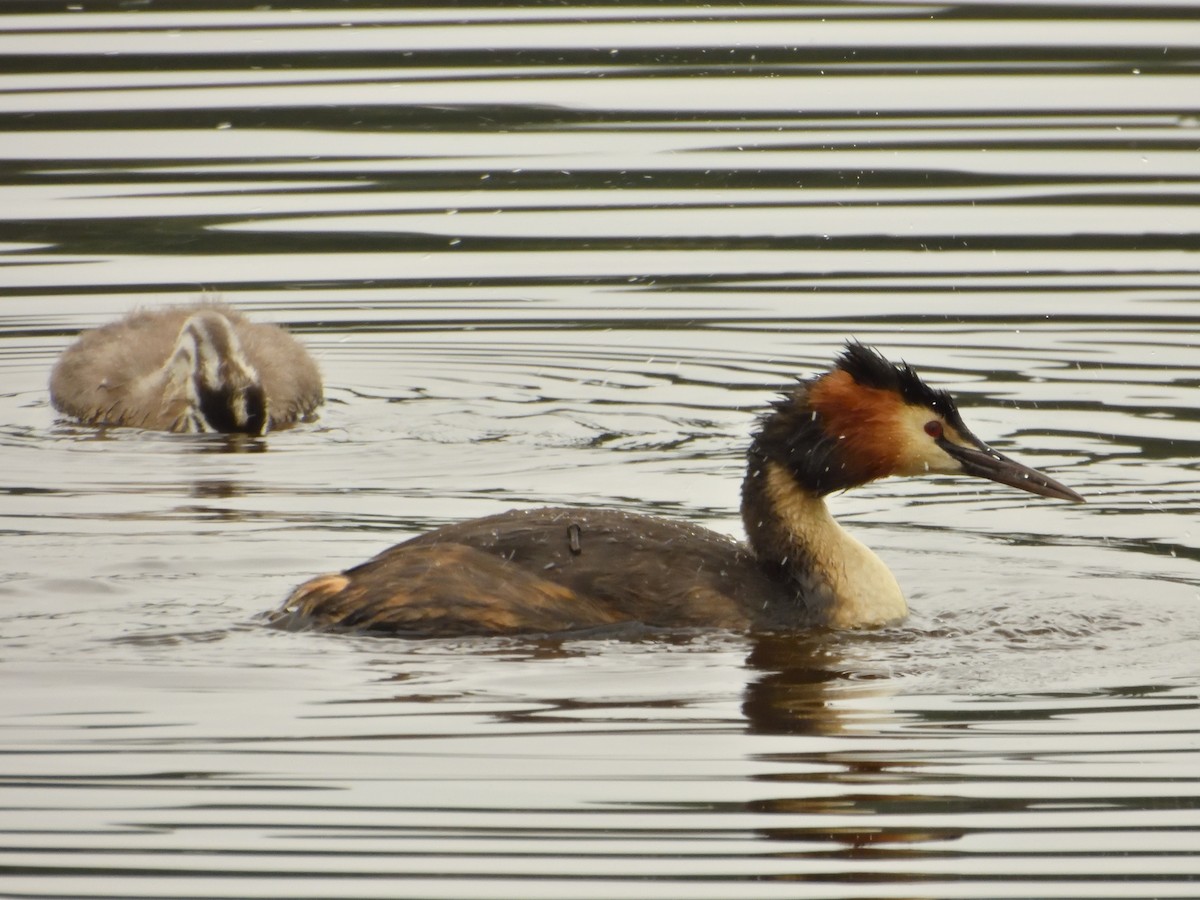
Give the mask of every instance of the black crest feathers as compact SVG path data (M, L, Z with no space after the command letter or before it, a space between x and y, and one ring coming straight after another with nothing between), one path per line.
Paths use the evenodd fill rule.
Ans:
M948 392L932 388L923 381L912 367L905 362L893 363L884 358L879 352L856 341L848 341L845 349L835 361L835 367L849 374L857 384L867 387L890 391L900 395L907 404L928 407L940 415L950 424L961 430L966 430L953 399Z

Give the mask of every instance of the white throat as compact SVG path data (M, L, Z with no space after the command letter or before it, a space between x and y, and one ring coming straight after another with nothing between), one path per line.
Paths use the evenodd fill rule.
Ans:
M888 567L867 547L843 529L832 516L822 498L801 489L781 465L773 462L766 465L766 493L796 548L795 564L808 566L801 579L807 589L804 600L814 617L815 624L838 628L873 627L895 622L907 615L908 607L898 583Z

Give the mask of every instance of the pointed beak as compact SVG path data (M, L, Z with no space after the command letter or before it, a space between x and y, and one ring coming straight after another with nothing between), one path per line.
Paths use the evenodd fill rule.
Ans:
M941 437L937 442L942 449L961 464L964 474L980 477L1046 497L1077 502L1087 502L1081 495L1039 471L1017 462L994 450L981 442L976 446L967 447Z

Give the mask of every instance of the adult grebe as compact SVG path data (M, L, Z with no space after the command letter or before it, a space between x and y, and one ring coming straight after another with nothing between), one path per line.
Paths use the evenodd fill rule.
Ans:
M309 417L324 398L318 367L300 343L277 325L253 323L228 306L206 303L158 310L136 312L118 321L84 333L59 359L50 377L51 402L56 409L87 424L126 426L173 432L238 432L256 435Z
M750 546L711 531L663 519L610 510L554 509L515 511L443 527L394 547L346 572L318 577L298 587L274 616L278 624L382 631L402 635L491 634L562 631L625 623L670 627L770 628L879 626L903 618L908 608L895 578L881 560L834 522L822 497L887 475L964 474L979 476L1044 496L1080 502L1084 498L1057 482L992 450L966 428L949 393L929 388L908 365L892 365L875 351L852 341L829 372L802 383L773 404L750 444L741 511Z

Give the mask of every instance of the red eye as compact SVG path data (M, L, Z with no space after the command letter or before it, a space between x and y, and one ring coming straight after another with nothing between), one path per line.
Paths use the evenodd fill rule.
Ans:
M940 421L935 420L931 420L924 425L924 430L931 438L938 439L943 436L943 427Z

